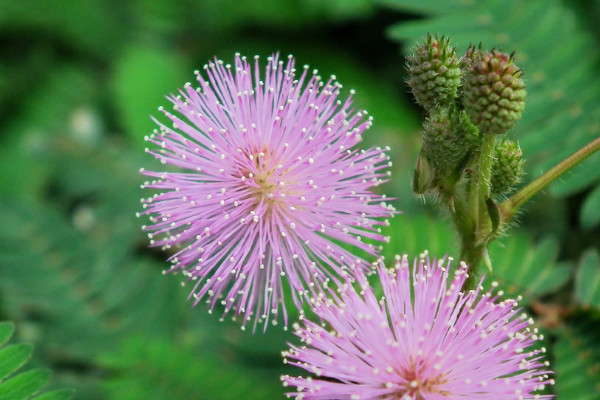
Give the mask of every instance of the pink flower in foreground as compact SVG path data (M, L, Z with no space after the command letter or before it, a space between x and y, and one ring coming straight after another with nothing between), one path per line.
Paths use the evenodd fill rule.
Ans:
M269 57L264 77L261 77L258 56L252 64L237 54L233 67L218 61L205 65L206 81L198 71L199 89L187 83L179 95L170 97L176 114L161 110L174 123L172 128L157 122L161 129L147 139L157 147L147 151L163 163L178 167L178 172L141 172L154 179L142 187L158 189L162 192L143 200L144 214L150 216L151 225L145 227L153 245L178 250L170 259L173 265L167 272L182 271L189 281L194 281L193 296L195 305L204 298L212 307L221 302L225 314L231 310L244 316L243 327L254 315L255 323L271 319L275 324L280 306L287 324L287 314L283 305L284 289L283 277L287 278L295 304L299 307L303 297L315 293L314 282L331 279L370 267L368 262L344 249L342 243L362 249L365 255L375 255L380 249L362 239L385 240L378 227L395 211L384 202L386 198L369 191L385 179L389 158L380 147L364 151L354 148L371 122L364 111L353 112L351 96L342 102L338 97L341 87L332 76L326 83L305 65L297 77L292 56L285 65L277 56Z
M497 400L553 398L533 393L552 381L538 350L527 349L539 338L537 330L529 328L533 321L521 314L514 300L500 301L491 291L483 294L478 291L461 292L467 273L467 267L463 262L449 280L450 261L431 262L423 258L415 262L411 276L408 260L406 256L396 262L395 269L387 270L381 261L378 270L384 295L379 301L364 278L360 279L362 290L360 295L350 286L333 300L322 298L314 303L314 312L328 324L327 328L305 319L302 327L296 326L296 333L305 345L301 347L293 346L284 354L285 362L298 366L316 375L308 378L283 376L284 385L297 387L297 392L287 394L298 399L329 399L446 400L450 399Z

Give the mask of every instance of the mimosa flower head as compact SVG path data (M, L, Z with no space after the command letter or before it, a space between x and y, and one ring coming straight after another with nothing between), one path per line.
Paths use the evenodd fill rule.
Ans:
M306 66L297 71L292 56L285 63L276 55L269 57L263 76L258 57L252 62L237 54L233 66L216 60L205 66L204 75L197 71L198 87L188 84L169 100L174 104L174 113L161 109L173 126L158 122L159 128L147 140L154 145L146 151L164 163L178 168L171 172L141 171L151 179L142 186L160 191L143 200L144 214L150 216L151 225L146 226L152 245L174 250L170 272L182 272L193 285L192 296L195 304L205 299L211 309L218 305L224 314L231 311L243 317L242 328L250 320L257 322L277 321L281 309L287 324L287 315L284 305L284 286L289 285L294 303L301 308L303 298L317 293L316 281L343 282L344 277L369 268L368 258L377 254L380 246L376 242L385 240L379 229L394 212L384 197L370 191L388 177L386 169L391 163L383 148L360 150L356 146L372 123L366 112L352 109L352 94L345 100L340 99L342 88L333 75L327 82ZM358 256L347 250L345 244L363 251Z

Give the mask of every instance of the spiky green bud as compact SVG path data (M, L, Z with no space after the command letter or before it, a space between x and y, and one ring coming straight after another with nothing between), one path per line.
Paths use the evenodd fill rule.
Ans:
M448 105L457 97L461 78L461 72L459 66L459 59L456 54L456 49L451 47L449 39L443 36L439 38L428 35L421 45L415 45L412 55L407 56L408 83L418 104L427 110L431 110L435 105Z
M464 112L460 112L453 108L435 108L423 124L422 138L423 144L422 149L422 153L434 169L436 181L440 181L453 172L462 164L466 156L476 147L478 140L478 133L474 126L470 123Z
M506 139L496 145L495 150L495 158L492 166L491 187L491 192L493 196L500 196L508 193L521 181L523 174L523 167L524 161L522 158L522 152L517 141Z
M463 105L472 123L484 133L501 134L511 129L520 118L524 107L524 99L526 94L525 85L522 78L522 71L513 63L513 56L497 51L485 52L478 48L471 47L463 60Z

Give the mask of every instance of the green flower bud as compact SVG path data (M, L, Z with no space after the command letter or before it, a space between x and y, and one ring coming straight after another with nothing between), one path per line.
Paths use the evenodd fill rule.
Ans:
M513 63L513 56L493 50L489 52L485 52L478 48L471 47L463 60L463 102L464 108L472 122L484 133L501 134L511 129L520 118L524 107L524 99L526 94L525 85L521 77L523 72Z
M415 167L414 176L412 186L413 191L417 194L424 194L432 188L432 184L434 179L434 172L427 160L427 159L420 154L417 159Z
M523 174L523 167L524 161L522 158L522 152L517 142L506 139L496 145L495 150L495 158L492 165L491 186L491 192L493 196L500 196L508 193L521 181Z
M427 110L431 110L435 105L450 105L458 95L458 89L460 85L461 72L459 66L459 60L456 54L456 49L450 46L450 42L448 38L428 35L421 45L417 45L413 48L414 54L407 56L407 70L409 75L408 82L418 104Z
M453 108L448 109L444 108L435 108L423 124L422 138L423 144L422 149L422 153L434 169L436 182L441 181L462 165L466 156L478 145L478 131L469 121L464 112L460 112Z

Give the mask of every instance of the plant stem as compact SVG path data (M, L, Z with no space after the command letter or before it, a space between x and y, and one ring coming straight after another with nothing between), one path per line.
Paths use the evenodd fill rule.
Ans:
M515 215L523 204L536 194L538 193L555 180L595 152L600 149L600 137L598 137L570 156L530 183L504 202L499 206L501 225L507 224Z
M477 163L473 169L476 174L468 187L467 204L463 207L456 209L455 223L461 237L461 259L469 265L469 273L470 277L464 287L470 287L475 284L474 280L478 275L478 268L491 236L492 228L491 220L487 210L486 201L490 195L490 180L496 140L496 135L490 134L484 134ZM457 222L463 219L469 222L460 226Z

